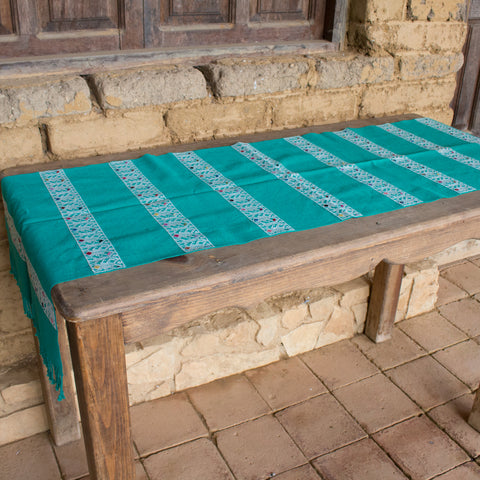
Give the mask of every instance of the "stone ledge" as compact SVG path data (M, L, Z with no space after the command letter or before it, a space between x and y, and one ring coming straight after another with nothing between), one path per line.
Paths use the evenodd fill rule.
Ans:
M456 80L454 75L442 78L443 79L420 81L400 82L372 85L367 86L362 97L360 107L360 117L372 117L389 115L406 112L414 112L419 113L431 110L437 110L450 104L454 94L456 86Z
M201 72L193 68L165 68L153 70L139 70L114 73L92 75L92 81L97 93L101 107L105 109L131 109L141 107L159 105L188 100L199 99L207 97L206 81Z
M0 169L11 167L21 164L38 163L45 161L45 156L42 145L42 139L38 128L33 127L31 128L16 128L12 129L6 128L0 128Z
M92 107L90 99L90 90L84 79L80 77L69 77L42 82L28 83L24 85L6 86L0 88L0 124L11 123L15 122L18 126L36 119L90 112Z
M428 52L403 52L395 55L401 80L412 80L424 78L441 77L447 76L455 73L460 70L463 64L463 53L448 54L432 54Z
M440 2L437 0L409 0L407 12L409 20L418 20L434 22L439 21L443 22L448 21L466 21L467 4L465 0L443 0Z
M128 111L122 114L106 117L102 116L94 116L77 121L68 122L61 118L53 119L47 124L47 129L51 151L55 155L65 159L133 150L157 146L170 143L170 138L164 124L163 116L160 112L152 111Z
M346 54L341 54L333 56L318 58L316 65L316 70L318 74L318 80L315 86L320 89L331 89L349 87L357 85L369 84L390 81L393 79L394 67L394 59L390 56L370 57L366 56Z
M350 18L352 22L369 23L375 23L402 20L404 15L404 2L388 0L356 0L350 3Z
M467 23L459 22L422 22L392 22L384 24L351 24L348 33L349 43L372 53L378 53L387 52L391 54L403 51L428 51L432 53L449 52L459 52L464 43L467 31Z
M272 61L256 60L225 61L213 63L200 67L208 80L215 96L220 97L226 97L245 96L270 93L305 88L308 82L309 63L304 59L295 58L291 59L280 58Z

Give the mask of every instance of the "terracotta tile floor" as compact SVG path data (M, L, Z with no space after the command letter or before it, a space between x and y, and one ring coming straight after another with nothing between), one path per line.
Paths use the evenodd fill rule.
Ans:
M438 303L436 311L397 324L392 340L377 346L362 336L165 398L135 406L131 408L138 480L260 480L274 478L280 480L398 480L405 479L480 480L480 434L467 425L466 419L473 401L473 392L480 382L480 260L476 258L443 269ZM27 480L88 479L82 442L54 448L47 434L41 434L0 448L0 480Z

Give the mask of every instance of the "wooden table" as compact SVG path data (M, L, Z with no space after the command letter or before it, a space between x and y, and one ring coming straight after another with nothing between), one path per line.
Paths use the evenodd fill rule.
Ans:
M66 373L64 379L65 401L57 402L55 392L44 378L43 385L52 433L57 443L61 444L79 437L73 381L69 372L71 355L91 479L133 479L134 475L124 345L139 341L185 324L198 317L229 306L248 307L276 294L290 291L333 285L353 279L375 269L367 317L366 334L376 343L390 338L397 306L404 264L422 259L466 239L480 238L480 190L469 194L369 217L356 218L334 225L262 239L243 245L198 252L142 266L63 283L53 287L52 294L57 314L60 347ZM408 118L404 116L315 127L241 137L247 142L279 137L383 123ZM137 157L143 153L131 153L9 169L2 174L9 175L30 171L102 162ZM169 152L232 144L239 139L231 139L200 144L168 147ZM470 419L471 425L480 430L480 393L477 397ZM148 153L165 153L166 148Z

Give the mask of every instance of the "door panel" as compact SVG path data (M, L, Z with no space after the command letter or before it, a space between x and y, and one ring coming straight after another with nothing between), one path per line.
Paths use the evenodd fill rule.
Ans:
M119 28L119 17L118 12L123 10L123 2L115 0L105 0L101 1L95 0L42 0L38 2L41 27L41 31L66 31L86 29L96 29Z
M0 0L0 35L6 35L15 33L15 21L13 13L11 6L10 0Z

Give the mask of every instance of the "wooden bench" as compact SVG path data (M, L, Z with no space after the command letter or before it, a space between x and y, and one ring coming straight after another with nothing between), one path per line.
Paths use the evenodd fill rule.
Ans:
M56 402L57 395L44 376L43 385L52 434L58 445L80 437L72 375L68 372L73 366L91 479L134 479L124 344L142 340L187 323L200 316L228 306L248 307L273 295L288 291L333 285L353 279L375 269L367 317L366 334L375 342L385 341L391 335L399 294L404 264L425 258L463 240L480 237L480 191L370 217L359 218L312 230L286 234L241 245L199 252L142 266L72 281L55 286L52 293L57 315L60 346L65 371L64 386L66 400ZM242 141L249 142L313 132L330 131L415 117L404 116L352 122L241 137ZM130 153L8 169L3 176L34 171L138 157L144 152ZM231 144L240 139L227 139L191 145L172 146L148 152L155 154ZM480 431L480 396L478 392L469 423Z

